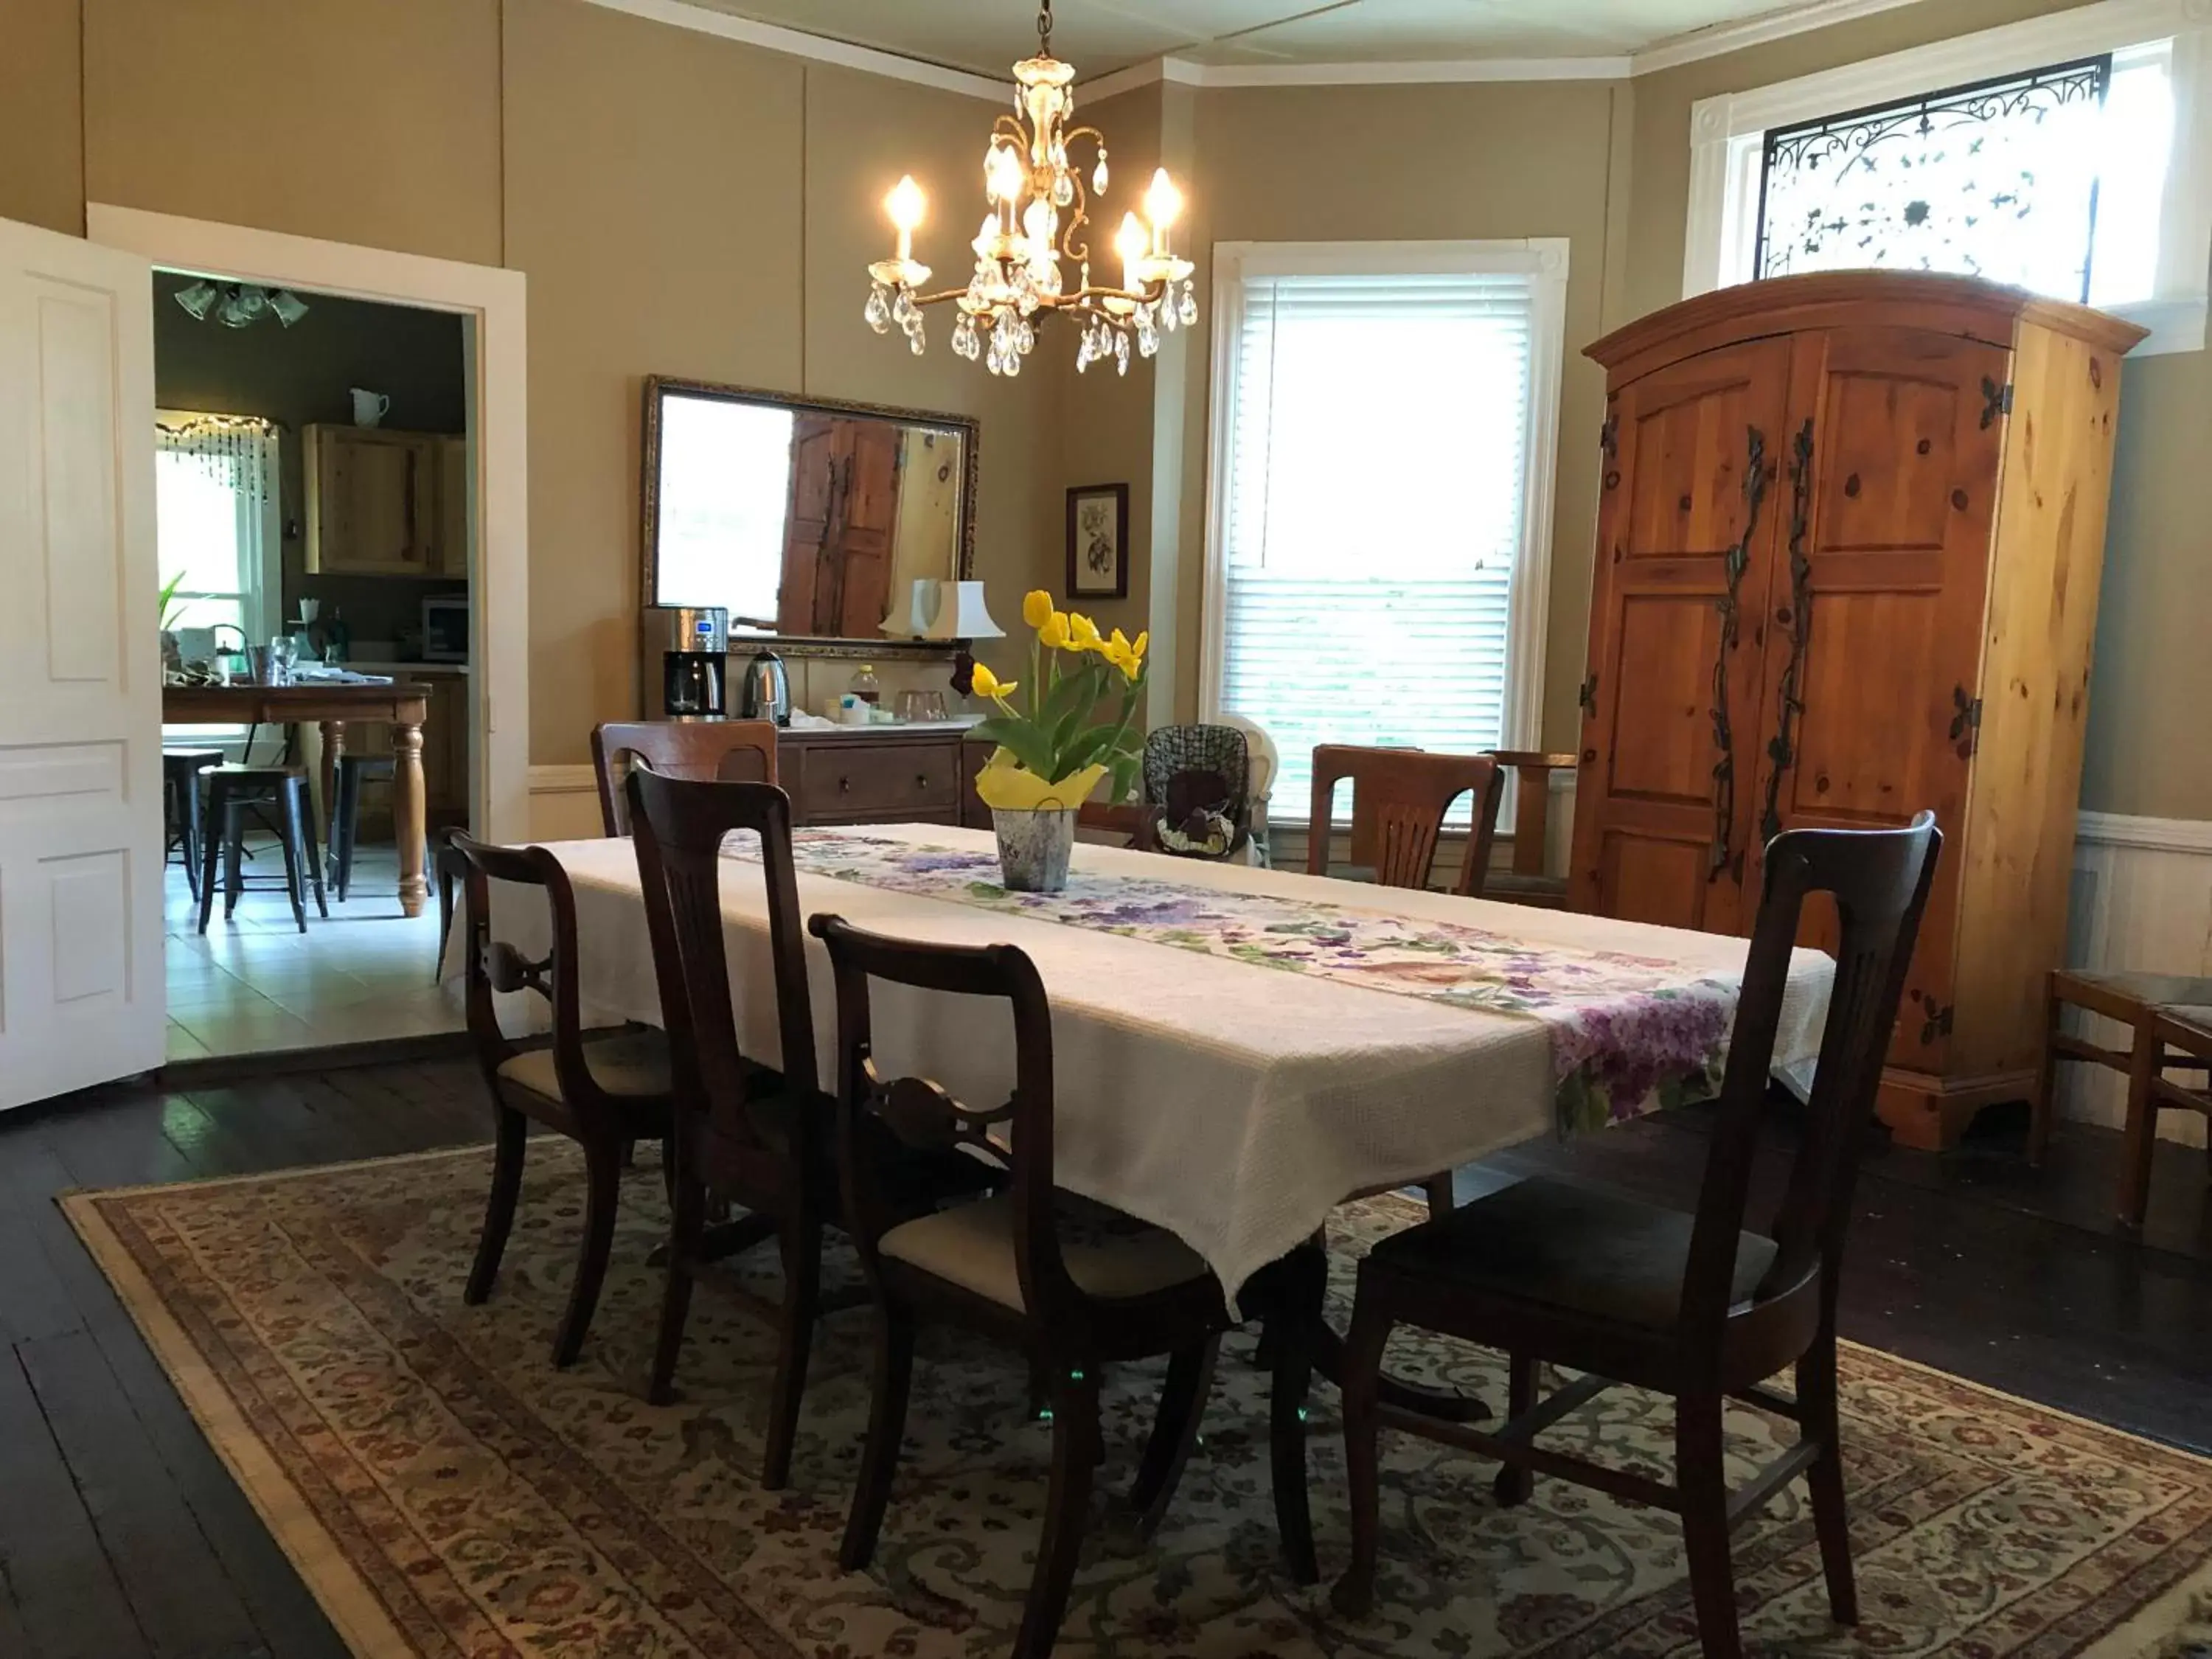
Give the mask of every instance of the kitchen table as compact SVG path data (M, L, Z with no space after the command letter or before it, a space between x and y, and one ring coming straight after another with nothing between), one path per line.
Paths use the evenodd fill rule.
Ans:
M394 768L392 801L399 872L398 896L404 915L420 915L428 896L425 870L426 808L422 755L428 687L399 680L390 684L319 684L166 686L163 692L164 725L317 724L322 738L319 790L325 814L335 798L334 779L348 725L385 723L392 727Z
M1018 943L1035 960L1052 1006L1055 1070L1057 1177L1064 1186L1174 1231L1212 1265L1231 1298L1254 1272L1306 1240L1348 1196L1403 1185L1549 1133L1594 1109L1585 1079L1612 1043L1637 1048L1636 1064L1609 1071L1617 1097L1594 1107L1602 1122L1667 1099L1668 1047L1691 1018L1703 1033L1689 1044L1708 1068L1724 1043L1747 949L1739 939L1085 844L1075 847L1070 893L1034 900L996 887L990 834L936 824L801 830L796 839L801 916L834 911L861 928L948 944ZM661 1023L635 854L626 839L551 843L576 893L581 1000L598 1017ZM1012 1020L1006 1008L882 985L874 998L874 1052L892 1073L919 1073L975 1102L1002 1097L1011 1087ZM725 848L723 905L740 1041L762 1064L781 1065L761 874L741 836ZM1776 1052L1778 1068L1815 1055L1833 969L1826 956L1802 949L1793 959ZM495 931L533 957L548 944L542 899L495 888ZM824 947L805 941L820 1077L834 1079L835 1000ZM1595 988L1578 1010L1558 988L1581 977ZM456 972L465 930L455 930L446 971Z

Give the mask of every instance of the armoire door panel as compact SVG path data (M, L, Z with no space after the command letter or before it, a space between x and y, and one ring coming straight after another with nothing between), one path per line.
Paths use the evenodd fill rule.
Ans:
M1740 927L1751 766L1748 750L1759 692L1759 629L1775 546L1774 465L1787 389L1788 342L1752 341L1683 360L1619 389L1609 400L1599 534L1571 881L1579 909L1726 932Z
M1708 879L1709 845L1701 836L1685 840L1622 829L1606 834L1598 854L1601 886L1612 903L1607 914L1622 920L1697 930L1708 930L1709 896L1715 890Z
M1967 713L1979 683L1981 629L2002 421L1985 388L2002 386L2009 353L1977 340L1893 329L1838 329L1796 336L1792 366L1788 521L1771 599L1759 738L1759 842L1788 827L1865 828L1901 824L1931 809L1951 845L1929 898L1890 1058L1896 1065L1940 1071L1948 1033L1956 914L1956 865L1970 779L1973 738Z
M1607 793L1680 803L1705 811L1712 805L1711 665L1721 649L1722 619L1710 595L1675 590L1623 593L1620 609L1617 672L1599 693L1607 700L1613 739L1608 747Z

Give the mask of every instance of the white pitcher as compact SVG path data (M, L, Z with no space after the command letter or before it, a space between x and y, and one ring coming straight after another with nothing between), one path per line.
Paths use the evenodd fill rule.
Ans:
M377 427L390 407L390 398L361 387L353 387L351 391L353 421L357 427L373 428Z

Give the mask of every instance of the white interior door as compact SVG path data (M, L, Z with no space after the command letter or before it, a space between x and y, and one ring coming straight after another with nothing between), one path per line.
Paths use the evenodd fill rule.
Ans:
M161 954L164 831L160 795L160 687L153 455L154 400L150 266L143 258L0 220L0 1109L158 1066L164 1060L165 980Z

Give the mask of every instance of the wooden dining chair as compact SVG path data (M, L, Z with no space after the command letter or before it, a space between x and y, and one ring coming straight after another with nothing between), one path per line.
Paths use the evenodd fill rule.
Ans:
M2094 1063L2128 1077L2117 1215L2122 1225L2140 1228L2146 1216L2159 1112L2165 1109L2186 1109L2212 1116L2212 1043L2203 1034L2212 1024L2212 979L2156 974L2061 969L2048 973L2045 991L2045 1043L2032 1109L2027 1152L2030 1164L2040 1168L2047 1157L2057 1105L2057 1067L2061 1061ZM2127 1031L2127 1048L2113 1048L2064 1030L2066 1009L2079 1008L2115 1022ZM2173 1071L2207 1074L2204 1087L2186 1087L2166 1076Z
M776 783L779 727L770 720L682 720L605 723L593 729L591 744L605 834L611 837L628 835L630 825L622 779L635 759L661 775L684 779Z
M1429 885L1446 815L1461 795L1472 794L1472 824L1460 872L1450 890L1459 896L1479 896L1490 861L1504 775L1497 758L1487 755L1449 755L1412 750L1323 744L1314 748L1307 871L1311 875L1328 875L1335 789L1348 778L1353 787L1349 864L1372 871L1376 884L1425 890Z
M1546 908L1566 908L1569 883L1565 874L1550 874L1547 869L1552 775L1559 770L1575 771L1579 763L1575 754L1499 750L1489 752L1500 767L1512 771L1516 785L1511 861L1507 871L1489 870L1480 887L1480 897Z
M926 1318L959 1327L1021 1350L1046 1376L1054 1432L1049 1498L1024 1613L1011 1652L1023 1659L1050 1652L1068 1600L1102 1445L1098 1394L1104 1364L1169 1355L1159 1410L1128 1499L1146 1536L1159 1524L1196 1437L1221 1333L1230 1322L1221 1285L1204 1261L1172 1234L1064 1193L1054 1185L1053 1032L1045 989L1030 957L1012 945L958 947L888 939L858 930L835 915L816 915L809 925L830 951L838 999L839 1129L846 1150L845 1188L855 1244L879 1310L877 1365L869 1433L840 1559L848 1571L871 1560L892 1485L907 1408L917 1325ZM976 1109L916 1076L888 1076L872 1055L872 981L1007 1004L1013 1016L1015 1090L1006 1102ZM1310 1245L1282 1261L1273 1289L1246 1293L1267 1301L1273 1365L1270 1431L1276 1522L1294 1574L1302 1583L1316 1577L1307 1504L1303 1414L1326 1267ZM867 1139L875 1123L909 1146L965 1152L1011 1170L1007 1191L915 1218L902 1218L887 1202ZM1010 1158L993 1130L1011 1133Z
M662 1312L647 1389L656 1405L671 1401L694 1282L706 1281L777 1330L779 1344L761 1479L769 1491L787 1486L815 1322L821 1314L865 1303L865 1293L823 1299L818 1285L824 1229L843 1218L830 1135L831 1102L819 1089L787 794L771 783L681 780L641 768L630 772L625 787L673 1073L672 1220ZM890 1157L896 1148L881 1147L902 1210L915 1214L990 1186L994 1174L963 1157ZM731 972L722 902L724 874L758 871L766 888L766 971ZM732 1255L773 1238L778 1242L786 1288L779 1303L749 1291L724 1265ZM780 1068L767 1067L747 1054L733 1000L771 999ZM744 830L759 836L759 863L721 858L725 839ZM744 1216L710 1228L708 1208L714 1200L742 1207Z
M543 847L495 848L455 830L447 846L465 870L466 1020L495 1109L495 1147L493 1180L477 1250L463 1298L470 1304L482 1304L492 1290L518 1205L531 1121L580 1142L586 1159L586 1212L578 1267L553 1346L553 1364L565 1367L576 1358L588 1329L610 1260L623 1165L635 1142L669 1136L672 1087L667 1049L657 1033L630 1033L586 1041L579 994L580 945L573 889L558 860ZM493 881L542 893L550 919L551 946L546 956L533 960L495 934L489 894ZM523 1048L507 1037L499 1022L494 993L534 992L551 1006L550 1046Z
M1395 1427L1503 1462L1495 1492L1504 1504L1525 1501L1534 1474L1552 1474L1681 1516L1703 1651L1717 1659L1741 1655L1729 1534L1797 1474L1806 1474L1832 1615L1841 1624L1856 1622L1838 1423L1835 1299L1856 1164L1942 840L1930 812L1904 830L1789 830L1771 842L1723 1084L1718 1116L1694 1214L1561 1182L1530 1179L1381 1242L1362 1262L1343 1386L1354 1559L1334 1593L1338 1610L1357 1618L1370 1608L1380 1535L1377 1429ZM1749 1188L1801 908L1814 893L1832 894L1841 924L1836 969L1813 1090L1784 1196L1766 1233L1744 1231ZM1437 1423L1376 1400L1384 1345L1401 1322L1506 1351L1511 1420L1492 1432ZM1536 1447L1539 1433L1616 1382L1672 1395L1676 1405L1673 1483ZM1796 1443L1735 1492L1724 1484L1722 1407L1735 1396L1796 1422ZM1540 1401L1540 1367L1547 1361L1583 1375ZM1795 1397L1766 1388L1766 1379L1795 1363Z

